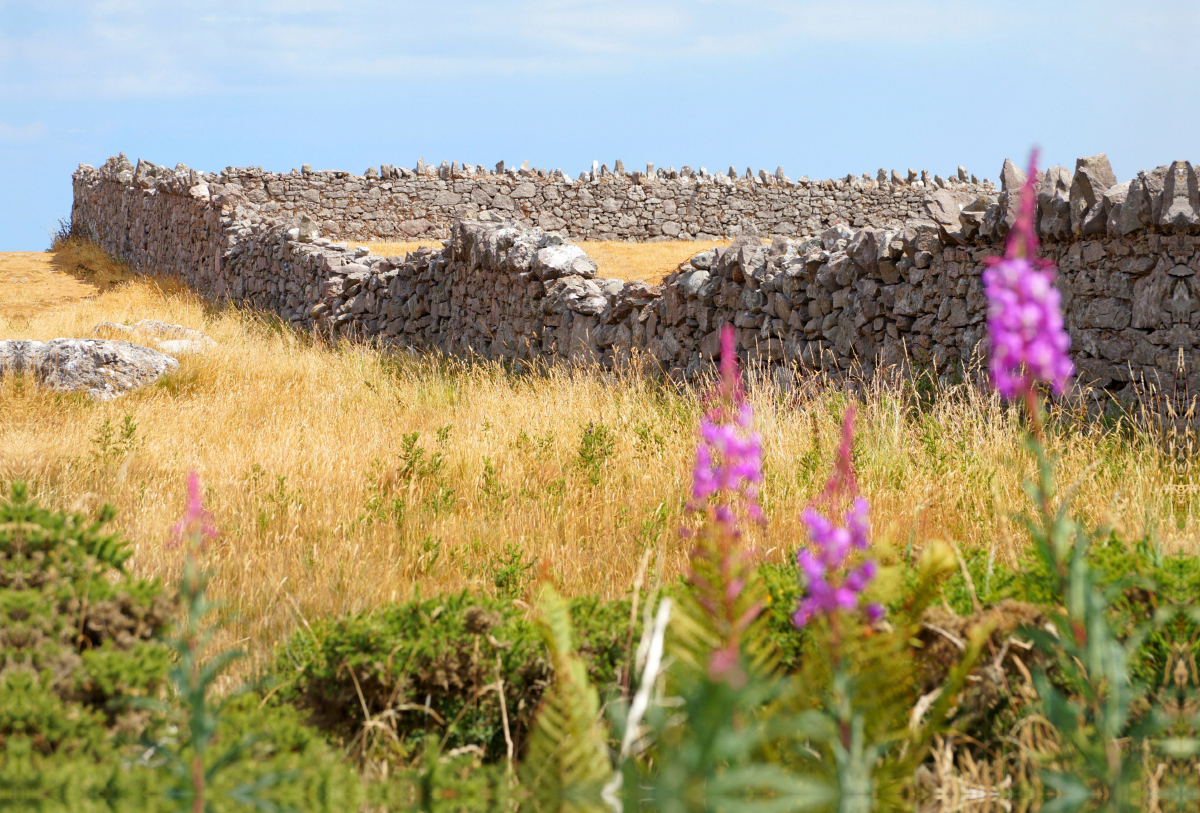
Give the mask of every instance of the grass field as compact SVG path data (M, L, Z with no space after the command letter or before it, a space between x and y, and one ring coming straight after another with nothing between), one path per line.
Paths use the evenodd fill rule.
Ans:
M74 244L58 255L45 252L0 252L0 318L20 318L42 311L95 296L127 278L127 269L112 263L103 253L86 244Z
M369 346L318 346L263 317L233 308L216 310L173 282L139 278L16 315L0 311L0 336L37 339L88 335L96 322L158 319L204 330L220 344L207 354L181 357L179 370L156 385L109 403L36 391L11 378L0 384L0 480L27 479L39 499L52 506L91 511L108 502L117 509L116 527L135 545L131 568L140 574L172 581L180 568L182 552L168 548L170 526L183 510L186 472L197 469L222 536L214 545L215 591L234 632L261 665L270 645L308 619L461 588L519 593L538 566L546 566L568 593L624 594L647 546L661 546L666 575L682 572L687 548L681 537L699 409L695 393L668 390L648 380L562 369L541 377L429 357L384 354ZM911 385L878 385L862 398L855 452L859 483L870 500L879 543L901 560L936 537L1014 563L1020 552L1003 509L1027 506L1020 482L1032 473L1015 414L988 395L966 388L922 392L922 408ZM1111 521L1126 541L1152 535L1167 550L1192 549L1200 527L1195 495L1182 502L1170 491L1171 467L1152 442L1131 428L1073 424L1063 412L1050 438L1063 483L1076 483L1078 512L1091 522ZM760 541L769 558L788 560L803 539L798 513L823 484L836 448L845 395L827 388L799 397L756 386L751 394L765 445L764 507L769 519ZM25 292L11 277L0 283L0 302Z
M644 243L613 241L578 241L577 243L599 265L598 276L628 281L641 280L656 284L692 256L711 247L729 245L729 240L706 243L691 241L668 241L652 243ZM441 247L441 242L425 240L409 242L378 242L358 243L351 241L351 246L366 245L373 253L383 256L402 255L422 247Z

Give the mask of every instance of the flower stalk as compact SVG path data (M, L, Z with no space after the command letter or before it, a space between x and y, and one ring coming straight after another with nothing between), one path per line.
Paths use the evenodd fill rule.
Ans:
M722 329L720 379L710 398L710 406L701 421L693 472L693 485L689 511L707 513L708 520L691 552L689 580L695 588L699 603L718 635L719 644L709 657L708 672L711 679L730 682L734 687L745 685L746 675L740 663L742 636L762 610L761 601L747 602L744 592L754 567L755 551L745 545L740 525L747 521L760 524L764 519L756 498L763 478L761 436L753 430L753 409L747 400L737 367L733 328L728 324Z

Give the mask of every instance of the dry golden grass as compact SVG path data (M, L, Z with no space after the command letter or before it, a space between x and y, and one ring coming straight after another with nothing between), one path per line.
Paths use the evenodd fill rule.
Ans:
M94 296L130 277L129 268L113 261L91 243L68 241L56 252L18 252L0 253L0 318L17 319L30 317L39 312Z
M726 246L731 241L718 241L711 243L688 241L669 241L648 243L612 241L585 241L577 243L599 265L598 276L629 281L642 280L656 285L681 264L699 252L717 246Z
M246 640L257 664L300 622L445 590L491 590L499 558L508 554L543 563L567 592L621 595L629 589L645 546L662 545L667 576L683 571L687 545L677 535L688 493L698 408L695 395L669 391L645 380L566 370L526 377L491 366L384 353L360 345L317 346L267 320L234 308L215 310L176 285L140 279L20 320L0 316L0 335L11 339L86 335L97 322L152 318L202 329L220 343L206 355L182 357L179 370L156 385L109 403L36 391L13 379L0 383L0 480L28 479L37 498L52 507L94 510L106 501L117 508L116 528L132 541L134 572L172 582L181 568L181 552L167 548L170 527L183 510L186 472L197 469L221 535L211 550L215 595L227 607L229 637ZM856 460L880 543L901 553L938 537L955 539L963 549L994 550L1000 562L1015 562L1023 538L1007 530L1002 511L1027 506L1019 483L1032 473L1014 415L991 398L965 390L941 393L920 413L901 389L878 387L860 405ZM1077 508L1088 521L1114 520L1126 539L1138 538L1153 526L1167 549L1192 545L1200 526L1195 498L1181 505L1169 495L1170 468L1154 446L1138 436L1093 426L1054 433L1062 483L1078 480ZM764 508L770 520L760 540L770 559L787 561L803 537L797 514L824 482L837 441L845 396L829 390L805 398L785 397L763 387L752 394L765 444ZM119 441L125 418L137 428L129 445Z
M642 280L656 285L681 264L696 254L714 246L726 246L731 241L719 241L704 243L692 241L634 242L610 241L576 241L578 245L599 265L598 276L629 281ZM365 245L375 254L382 256L401 256L422 247L441 247L441 241L387 242L360 243L349 241L351 246Z
M440 249L444 246L441 240L427 240L392 242L381 241L369 242L362 242L351 240L344 241L351 247L365 246L369 248L373 254L385 257L403 256L420 248L433 248Z

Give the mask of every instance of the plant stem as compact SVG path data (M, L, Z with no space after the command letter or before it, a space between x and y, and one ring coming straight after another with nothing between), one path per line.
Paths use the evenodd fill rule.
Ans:
M1033 385L1029 383L1024 392L1024 399L1027 412L1029 416L1034 437L1039 444L1044 444L1045 440L1043 428L1043 421L1040 403Z

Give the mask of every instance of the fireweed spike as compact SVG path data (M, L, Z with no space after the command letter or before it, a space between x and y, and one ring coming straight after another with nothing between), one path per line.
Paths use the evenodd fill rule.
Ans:
M1061 394L1073 372L1073 365L1068 354L1070 344L1061 313L1059 292L1054 286L1054 265L1036 256L1038 246L1035 227L1036 205L1036 149L1032 156L1018 216L1010 235L1004 257L990 260L982 278L989 305L987 324L991 344L989 364L994 384L1004 398L1024 398L1033 410L1037 383L1047 383L1055 394Z
M866 559L856 567L848 568L848 561L854 551L866 552L870 546L869 503L861 496L856 496L845 514L842 525L836 525L812 504L800 515L814 547L801 549L795 557L805 585L805 592L792 619L797 628L803 627L818 615L830 616L843 611L853 611L858 608L860 597L877 573L877 566L873 560ZM816 503L832 502L840 492L856 493L851 454L854 413L853 407L848 407L843 420L843 439L834 473ZM872 623L883 616L883 607L872 603L864 610Z
M708 407L700 422L689 511L706 511L709 521L707 530L699 535L691 553L690 579L700 604L719 633L720 642L708 659L709 678L740 686L746 678L740 664L741 636L762 609L756 602L747 607L742 595L754 556L745 547L739 525L743 521L762 522L762 514L758 502L758 488L763 480L761 435L753 431L753 410L746 398L737 367L733 328L727 324L723 330L719 382L708 400Z

